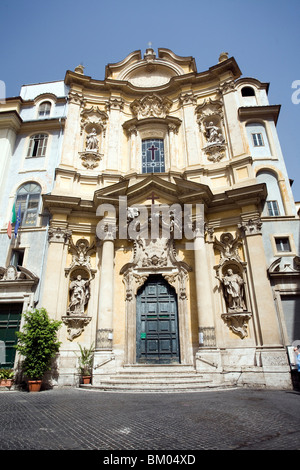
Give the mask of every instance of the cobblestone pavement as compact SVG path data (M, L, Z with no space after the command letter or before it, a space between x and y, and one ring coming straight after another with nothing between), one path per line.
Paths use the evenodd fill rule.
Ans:
M57 389L36 393L13 391L0 391L0 450L77 450L134 451L138 450L153 451L167 450L172 451L223 450L300 450L300 394L296 391L273 391L240 389L208 392L151 394L115 393L74 389Z

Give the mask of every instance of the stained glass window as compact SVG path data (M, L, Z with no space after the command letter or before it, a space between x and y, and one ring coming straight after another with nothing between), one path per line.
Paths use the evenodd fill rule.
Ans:
M161 139L148 139L142 141L142 173L158 173L165 172L164 151L164 141Z

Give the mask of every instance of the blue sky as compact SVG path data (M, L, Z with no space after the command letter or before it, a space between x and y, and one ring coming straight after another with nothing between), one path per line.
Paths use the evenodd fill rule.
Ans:
M235 58L244 77L253 77L270 84L269 95L270 104L281 104L281 110L277 128L290 179L294 179L293 191L295 199L300 201L300 177L299 170L300 148L300 130L299 126L300 104L292 104L292 93L300 102L300 92L292 88L292 83L298 79L300 88L299 46L300 42L300 0L189 0L105 0L0 0L0 16L1 20L0 37L0 79L6 83L6 96L19 96L21 85L64 79L66 70L73 70L81 62L85 67L85 74L103 80L107 63L119 62L134 50L145 51L150 40L156 52L159 47L168 48L178 55L195 57L198 72L204 71L218 62L219 53L225 51Z

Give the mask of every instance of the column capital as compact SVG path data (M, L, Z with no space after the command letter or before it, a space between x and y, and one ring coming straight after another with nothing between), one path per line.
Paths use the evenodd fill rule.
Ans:
M59 243L68 244L72 234L72 231L67 229L68 228L56 227L50 227L48 233L48 239L49 243Z
M243 220L239 225L238 223L238 227L245 236L262 234L261 233L262 221L258 216L257 218L253 219Z

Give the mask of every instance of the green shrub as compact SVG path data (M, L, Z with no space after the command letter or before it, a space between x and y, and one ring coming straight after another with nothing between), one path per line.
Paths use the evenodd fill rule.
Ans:
M59 350L60 344L57 339L57 332L62 323L61 321L50 320L47 311L43 308L24 313L25 322L22 331L16 333L18 338L18 342L16 348L23 357L24 355L24 360L22 364L22 368L27 377L31 379L42 379L45 373L51 369L51 360Z
M81 375L83 376L87 376L92 374L93 361L94 357L94 346L92 345L91 344L90 348L83 347L79 344L80 351L79 366L79 370Z
M1 368L0 371L0 380L12 379L14 376L14 371L13 369L9 369Z

